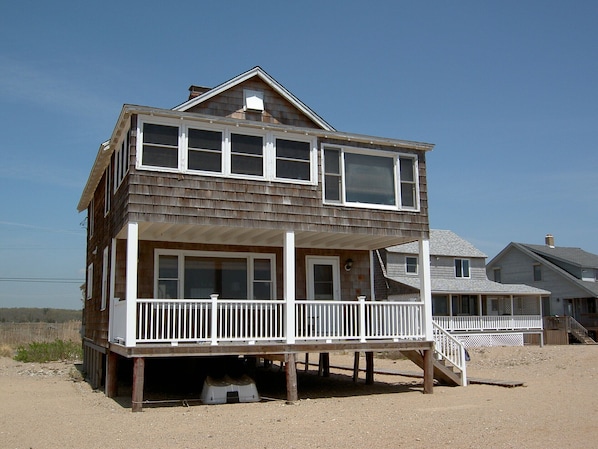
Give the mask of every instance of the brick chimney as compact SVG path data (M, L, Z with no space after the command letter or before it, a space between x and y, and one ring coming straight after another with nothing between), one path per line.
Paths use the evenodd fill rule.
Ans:
M554 248L555 246L554 238L552 234L546 234L545 239L545 244L550 248Z
M210 90L212 88L199 86L191 85L189 88L189 97L188 99L190 100Z

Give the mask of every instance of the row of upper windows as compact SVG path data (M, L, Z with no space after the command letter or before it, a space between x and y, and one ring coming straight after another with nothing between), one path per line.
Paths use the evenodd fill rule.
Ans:
M465 259L455 258L454 261L455 273L455 277L460 278L471 278L470 269L470 259ZM418 257L407 256L405 259L405 272L409 274L418 275Z
M140 117L138 132L137 168L253 179L270 180L317 185L318 139L298 134L249 131L238 127L220 127L213 125L198 127L177 124L167 121L161 122ZM419 206L418 166L416 156L379 150L375 151L348 147L327 145L323 149L323 203L391 209L417 210Z

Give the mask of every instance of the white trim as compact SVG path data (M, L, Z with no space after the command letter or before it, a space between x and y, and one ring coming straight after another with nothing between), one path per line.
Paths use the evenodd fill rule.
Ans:
M306 255L306 291L308 300L314 300L315 292L314 283L313 268L315 264L328 265L332 265L333 277L333 300L337 301L341 300L340 271L340 260L338 256L322 256Z
M139 246L139 227L137 222L129 222L127 225L126 276L126 293L125 297L126 301L125 307L126 307L125 341L128 348L136 345L136 329L137 315L136 311L138 290L138 268Z
M254 67L253 69L241 74L230 80L174 108L173 111L186 111L201 103L254 77L257 76L311 120L323 129L329 131L334 131L334 128L326 122L285 88L259 67Z
M242 126L227 126L210 123L202 123L184 122L180 120L139 115L137 126L136 161L135 165L138 170L188 174L199 174L212 177L282 182L286 183L306 185L317 185L318 180L317 151L317 137L295 132L273 132ZM165 167L143 164L143 128L144 124L153 124L178 128L177 167ZM188 169L188 133L189 129L221 132L222 136L221 157L221 172L192 169ZM310 160L310 180L303 180L288 178L280 178L276 176L276 151L275 142L276 138L309 143L311 147ZM233 134L261 137L263 142L262 153L262 175L241 174L232 172L232 147L231 138Z
M108 279L109 264L109 248L110 247L106 246L103 251L102 268L102 280L101 301L100 310L105 310L107 305L108 289L108 284L109 278Z
M87 270L86 294L86 299L88 300L92 298L93 296L93 262L88 265Z

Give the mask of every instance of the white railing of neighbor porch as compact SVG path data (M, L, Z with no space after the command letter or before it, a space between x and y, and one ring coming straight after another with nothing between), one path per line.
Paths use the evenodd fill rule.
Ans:
M434 316L433 321L448 331L485 331L542 329L542 317L538 315L510 315L506 316Z
M117 302L114 308L112 341L132 346L138 343L208 343L214 345L224 342L244 342L248 344L267 341L280 342L287 340L285 325L286 304L284 300L224 300L214 296L210 299L136 299L135 318L126 320L125 301ZM357 301L325 301L295 300L295 341L323 340L327 341L356 340L363 342L373 339L425 340L423 304L414 302L370 301L361 298ZM134 326L135 341L125 341L126 326Z

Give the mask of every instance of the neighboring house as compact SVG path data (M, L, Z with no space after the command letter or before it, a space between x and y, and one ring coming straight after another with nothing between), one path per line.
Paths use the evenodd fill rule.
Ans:
M588 330L595 337L598 330L598 255L587 252L579 248L555 246L554 236L547 234L543 245L516 243L512 242L490 261L487 267L488 276L504 283L522 283L551 291L551 295L545 299L543 310L544 316L565 316L572 317Z
M109 397L116 393L119 362L130 358L133 363L133 410L142 408L144 360L149 357L201 357L225 355L284 359L287 370L287 394L291 401L297 398L295 363L297 354L310 352L399 350L417 351L424 364L424 391L432 391L433 330L430 290L423 289L416 302L373 302L372 250L412 241L423 252L423 266L427 264L429 226L426 175L426 154L434 145L337 131L258 66L214 88L191 87L189 99L173 109L124 105L109 140L101 144L77 209L88 213L87 290L83 313L84 367L96 387L103 384ZM373 358L367 356L369 373L373 374ZM176 370L167 381L177 382ZM428 281L420 274L422 286Z
M541 298L549 295L549 291L524 285L506 285L488 280L485 267L486 255L451 231L447 230L430 230L430 261L432 300L432 311L435 322L461 340L467 347L505 345L521 345L533 339L529 335L537 335L536 341L542 345L542 331ZM377 271L376 298L387 298L391 300L408 300L417 298L420 294L418 278L420 273L418 246L412 243L390 246L377 252L381 268Z

